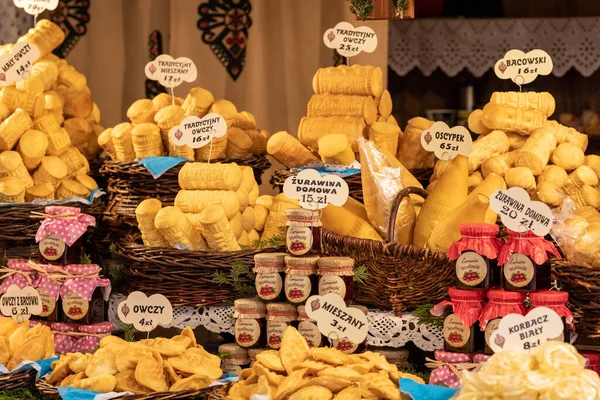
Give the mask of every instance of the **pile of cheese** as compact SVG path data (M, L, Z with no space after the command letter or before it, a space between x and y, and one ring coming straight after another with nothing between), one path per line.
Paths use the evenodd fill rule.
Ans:
M136 209L136 217L144 244L151 247L171 247L210 251L233 251L240 250L242 246L248 248L257 246L259 240L266 241L272 237L281 234L280 229L286 222L285 211L289 208L300 208L297 201L289 199L283 194L276 196L259 196L259 187L256 181L251 167L239 166L235 163L224 164L196 163L186 163L179 172L179 184L182 189L176 197L174 206L163 207L158 199L147 199L140 203Z
M28 78L0 90L0 202L23 202L38 199L58 199L89 196L90 191L98 187L94 180L86 175L89 171L88 159L94 158L101 150L97 144L97 137L104 129L100 124L100 112L93 100L84 75L78 72L63 59L59 59L50 52L64 41L64 34L59 26L47 20L40 20L35 27L19 39L36 45L40 51L40 58L32 65ZM0 47L0 55L10 54L14 44L7 44Z
M258 130L254 116L246 111L239 112L234 104L226 100L215 100L211 92L202 88L192 88L185 99L164 94L160 94L153 99L141 99L134 102L126 113L131 122L124 122L106 130L98 138L98 143L114 161L131 161L152 156L165 156L182 157L192 161L232 160L243 159L249 154L261 155L265 153L268 134L265 130ZM187 116L203 117L210 113L220 114L226 121L228 130L224 136L213 139L211 143L195 150L187 145L176 145L171 141L170 132L178 127Z
M359 157L359 138L369 139L396 156L399 161L408 168L433 168L434 156L421 148L419 130L429 128L425 119L411 119L403 134L392 114L392 101L390 93L383 89L382 71L379 67L355 65L351 67L342 66L319 69L315 75L312 82L314 93L307 106L307 116L303 117L298 128L298 139L284 131L273 134L267 145L267 152L283 164L290 168L299 167L320 159L325 164L349 166Z
M566 194L571 197L581 206L590 205L596 208L600 207L600 195L597 190L600 173L600 158L593 156L586 157L584 153L588 144L588 136L548 118L555 111L555 101L551 94L546 92L495 92L483 110L475 110L469 117L469 129L480 136L473 144L473 150L469 158L469 187L474 187L490 174L494 173L504 178L508 187L521 187L528 191L531 197L552 206L558 206ZM428 192L445 167L443 163L437 163Z

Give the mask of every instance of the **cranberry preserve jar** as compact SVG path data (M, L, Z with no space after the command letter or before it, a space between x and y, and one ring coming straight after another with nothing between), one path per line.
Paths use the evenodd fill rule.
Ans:
M286 240L287 249L288 253L294 256L313 255L320 255L322 246L321 237L322 231L321 210L293 209L288 209L286 212L287 221Z
M255 285L258 296L265 301L277 300L286 301L285 294L283 290L283 284L285 277L284 271L286 253L261 253L254 256L255 266L253 271L256 275L255 280Z
M319 272L319 276L318 295L324 295L330 293L334 293L342 297L347 304L351 303L353 299L353 295L354 259L347 257L323 257L318 260Z
M234 329L234 333L236 342L239 346L247 349L264 347L266 343L266 322L265 317L266 309L264 304L258 300L254 299L239 299L234 301L234 316L235 320Z
M564 326L563 333L558 337L549 340L562 341L572 343L576 338L574 322L572 313L566 306L569 296L568 292L556 291L541 291L539 292L534 292L529 294L529 298L531 302L530 311L538 307L546 307L556 312L561 317Z
M242 370L249 367L250 361L247 349L241 347L234 343L220 345L218 349L219 356L221 357L221 368L223 372L239 376Z
M281 347L281 342L284 333L288 326L290 326L294 321L294 326L297 318L297 313L296 306L288 303L270 303L266 305L267 313L267 343L270 348L277 350Z
M496 273L497 267L497 256L504 243L502 239L496 237L499 230L498 226L494 224L460 224L460 231L462 238L452 244L448 252L449 260L456 260L456 287L460 289L487 289L494 286L499 286L499 274Z
M318 285L317 266L318 256L296 257L286 256L285 260L286 268L285 272L286 274L284 286L287 301L296 304L302 304L312 295L318 294Z
M316 347L320 347L326 343L326 337L319 332L316 321L309 318L306 312L304 305L300 305L297 310L298 312L298 331L305 339L310 348Z
M500 251L498 259L498 264L502 266L502 279L504 289L508 290L530 292L549 289L551 285L551 268L549 259L549 255L553 255L559 259L560 255L554 245L543 237L537 236L533 232L521 233L507 229L509 237L507 242Z
M35 318L52 322L59 322L62 317L62 308L59 300L61 285L62 284L61 280L56 278L57 274L64 274L61 267L49 265L38 265L45 273L38 273L33 281L32 285L36 290L39 293L42 304L42 312ZM11 265L11 259L8 262L9 268ZM54 275L51 280L50 275Z
M100 278L99 274L101 270L100 266L93 264L76 264L64 266L66 277L60 289L61 303L63 315L63 322L70 323L81 323L87 325L106 321L108 312L108 300L111 290L110 279Z
M501 290L488 290L487 295L489 301L483 310L479 319L480 330L484 330L485 346L485 354L491 355L493 352L489 345L489 341L493 332L497 330L500 322L503 317L509 314L514 314L525 315L526 311L524 305L525 293L521 292L512 292Z
M337 349L347 354L362 353L366 351L367 345L367 338L365 338L363 342L359 343L355 343L351 341L346 337L343 337L338 339L330 338L332 345ZM360 305L352 305L349 307L358 309L366 315L368 314L368 308Z

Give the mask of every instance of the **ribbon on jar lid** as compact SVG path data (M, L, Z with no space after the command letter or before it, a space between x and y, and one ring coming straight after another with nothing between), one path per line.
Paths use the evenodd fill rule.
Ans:
M35 239L37 243L51 234L55 234L69 246L72 246L86 231L89 226L95 226L96 221L94 216L81 213L80 208L70 207L49 206L45 208L45 213L35 212L30 213L32 218L44 218L36 234Z

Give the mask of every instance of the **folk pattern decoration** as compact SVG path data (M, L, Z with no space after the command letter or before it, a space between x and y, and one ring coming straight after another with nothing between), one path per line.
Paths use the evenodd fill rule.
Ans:
M64 58L68 55L78 42L80 38L86 34L87 30L87 25L90 20L89 10L90 4L90 0L60 0L56 9L50 12L50 20L59 25L65 33L65 39L61 45L52 52L59 57Z
M150 33L148 41L149 51L149 61L152 61L161 54L163 53L163 42L162 35L159 30L155 30ZM166 89L156 81L148 79L145 79L145 86L146 96L149 100L155 97L161 93L166 93Z

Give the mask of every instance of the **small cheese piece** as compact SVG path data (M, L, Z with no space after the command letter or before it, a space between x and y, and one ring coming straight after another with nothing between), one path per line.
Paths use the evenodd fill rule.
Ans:
M19 141L17 149L23 160L24 165L29 171L33 171L39 166L48 149L48 140L43 132L34 129L26 131Z
M112 141L115 149L116 161L133 161L135 158L135 151L133 145L132 136L131 134L134 126L130 123L124 122L126 123L121 123L115 126L112 131L111 134Z
M185 112L186 116L196 116L200 118L204 117L208 112L208 111L215 100L211 92L205 89L198 87L191 89L185 99L182 105L182 108Z
M203 226L203 231L209 247L211 251L236 251L241 249L237 241L231 226L225 215L224 209L219 205L212 205L208 207L201 213L200 220Z
M228 139L226 148L225 152L226 158L231 160L242 159L248 155L249 151L253 144L252 140L248 134L244 130L234 127L230 127L227 132Z
M67 175L68 170L66 164L59 157L53 156L45 156L42 160L38 169L33 173L33 179L36 185L44 183L51 183L56 189L60 184L62 179L64 179Z
M196 161L204 161L202 162L220 160L226 158L226 150L228 142L228 136L226 133L224 136L215 138L208 144L202 147L195 149L195 157Z
M566 171L562 168L558 166L554 165L549 165L544 168L542 173L538 177L538 183L544 182L548 181L553 183L560 188L564 187L567 183L568 179L568 175Z
M535 177L530 169L523 167L514 167L507 171L504 177L508 188L516 187L520 187L526 190L531 194L535 192L536 188L536 184Z
M324 165L340 165L347 166L351 164L355 161L355 156L351 146L346 135L342 134L330 134L318 140L319 154Z
M535 129L543 126L547 122L545 113L539 111L517 108L507 105L503 105L488 103L483 110L482 121L489 129L504 130L511 131L523 135L527 135Z
M235 191L240 187L242 180L242 171L236 163L220 164L196 163L186 163L181 169L179 173L179 177L178 181L181 188L188 190L231 190Z
M227 218L232 218L239 212L240 206L237 194L233 191L217 190L180 190L175 199L174 205L179 208L185 213L201 213L207 206L215 204L219 204L224 208Z
M275 158L275 159L289 168L295 168L307 165L308 164L313 161L317 161L318 159L311 151L304 146L295 138L285 131L280 131L270 137L267 143L267 153Z
M373 141L381 149L385 149L395 155L398 147L398 139L401 132L400 128L396 126L387 123L381 122L376 122L370 126L369 135L369 140Z
M556 207L560 205L564 192L561 188L554 183L550 181L545 181L543 182L539 182L537 186L537 196L539 200L548 205L552 207Z
M74 180L70 179L63 179L61 183L56 192L56 198L59 199L82 198L88 198L90 193L90 192L85 186L78 182Z
M23 203L25 200L25 186L24 182L20 179L13 177L8 176L0 179L0 202L15 203Z
M0 154L0 177L13 177L21 180L26 188L32 187L34 184L33 180L24 164L22 159L19 153L15 151L5 151Z
M31 202L36 199L50 200L54 200L55 189L53 185L49 183L43 183L45 184L35 185L26 189L25 196L25 202Z
M156 228L154 223L156 216L163 207L159 199L146 199L139 204L136 208L135 213L139 229L142 234L142 238L144 245L151 247L168 247L168 243L160 231Z
M473 132L479 135L486 135L492 132L492 130L483 124L482 120L483 111L479 109L476 109L469 115L468 120L468 128Z
M558 166L568 171L574 170L584 164L585 158L584 152L577 146L573 144L569 143L562 143L557 146L552 155L551 160L553 164Z
M0 151L10 150L14 147L25 132L33 128L33 122L28 114L23 109L18 109L13 113L0 124Z
M140 99L131 104L127 111L127 116L131 121L135 125L146 123L153 123L155 115L159 111L155 107L153 102L149 99Z
M236 106L231 102L227 100L221 99L214 102L209 109L209 113L215 113L221 115L225 119L228 128L232 127L235 119L238 113Z
M169 206L161 209L156 215L154 222L156 228L160 231L171 247L182 246L191 250L207 250L208 246L199 230L195 228L180 209L176 207Z

